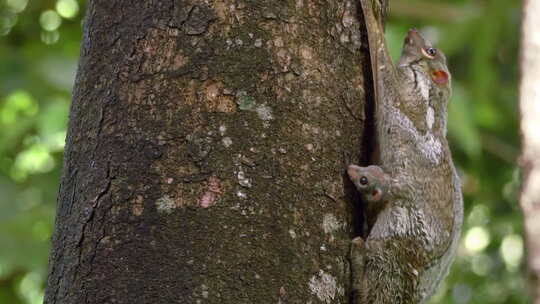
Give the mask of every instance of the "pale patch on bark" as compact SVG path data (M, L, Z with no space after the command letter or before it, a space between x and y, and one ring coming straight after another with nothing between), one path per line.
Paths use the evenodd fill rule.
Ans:
M292 239L296 239L297 236L295 231L292 229L291 228L288 232Z
M229 137L224 137L222 140L223 145L227 148L231 146L233 142L232 143L232 139Z
M247 198L247 194L243 191L242 190L238 190L236 193L237 197L239 197L241 199L245 199Z
M259 118L264 121L266 122L273 119L272 109L269 106L265 105L259 105L255 110L257 113ZM267 126L266 123L265 126Z
M335 232L341 228L341 224L340 223L333 214L327 213L326 215L325 213L323 220L323 224L322 224L324 232L327 234L331 234Z
M251 188L252 187L252 183L250 178L247 177L244 171L241 170L237 172L238 183L242 186L247 188Z
M219 128L220 135L223 136L224 136L227 130L227 127L225 125L221 125Z
M319 274L312 276L309 282L309 286L311 293L317 295L318 299L326 303L333 303L333 301L336 297L337 294L343 294L344 291L342 287L337 286L336 278L320 269Z
M167 195L166 195L155 201L157 211L161 214L171 214L177 206L176 205L174 201Z

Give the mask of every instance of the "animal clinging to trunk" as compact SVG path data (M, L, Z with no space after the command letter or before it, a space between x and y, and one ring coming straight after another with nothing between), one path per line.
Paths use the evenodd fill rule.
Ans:
M426 302L446 275L455 254L462 224L463 208L460 182L455 170L446 138L447 110L448 101L451 94L451 79L444 54L433 46L416 29L411 29L405 39L401 56L397 68L392 62L388 54L381 22L375 16L380 14L372 9L379 6L377 0L360 0L368 37L373 78L376 132L376 154L373 158L374 165L363 167L349 165L348 175L364 198L369 224L365 239L358 237L353 240L351 248L351 259L354 291L357 304L370 303L378 304L421 303Z

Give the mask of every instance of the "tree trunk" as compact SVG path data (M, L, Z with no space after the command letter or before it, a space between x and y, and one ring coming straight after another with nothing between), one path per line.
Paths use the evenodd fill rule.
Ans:
M540 140L539 136L540 127L540 34L537 30L540 26L540 0L529 0L524 2L524 20L522 25L521 64L520 106L521 114L521 127L523 148L521 163L523 178L522 191L520 201L524 216L524 225L526 237L527 257L531 295L533 303L540 304L540 157Z
M71 112L45 303L348 303L350 279L348 253L350 240L361 224L353 203L357 197L343 170L349 162L358 163L369 137L365 135L364 88L369 85L367 43L359 24L358 1L220 1L124 1L89 1Z

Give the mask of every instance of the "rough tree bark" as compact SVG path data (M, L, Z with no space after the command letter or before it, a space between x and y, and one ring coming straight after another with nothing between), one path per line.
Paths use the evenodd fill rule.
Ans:
M349 243L359 223L353 205L355 193L343 172L349 161L358 163L369 136L364 136L366 119L364 104L368 69L367 43L360 27L358 1L262 1L189 0L185 1L113 1L95 0L89 2L69 126L45 303L347 303L349 299Z
M527 261L529 272L529 284L533 303L540 304L540 157L540 39L540 34L537 30L540 26L540 0L529 0L524 2L523 12L524 16L522 27L521 62L520 108L521 112L522 151L521 164L523 178L522 191L520 201L524 216L525 235L527 251Z

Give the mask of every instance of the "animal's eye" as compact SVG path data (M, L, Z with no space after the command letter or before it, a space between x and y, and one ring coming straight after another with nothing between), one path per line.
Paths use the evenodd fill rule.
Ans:
M426 48L426 53L432 57L433 57L437 54L437 50L434 48L428 48L427 50Z
M367 185L368 183L368 179L364 176L363 175L360 179L360 184L363 185Z

